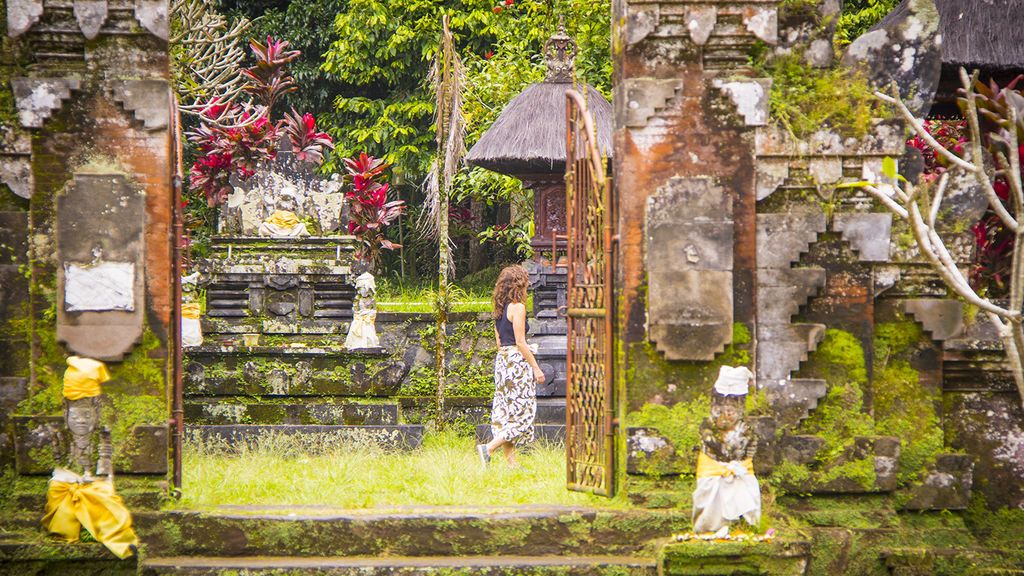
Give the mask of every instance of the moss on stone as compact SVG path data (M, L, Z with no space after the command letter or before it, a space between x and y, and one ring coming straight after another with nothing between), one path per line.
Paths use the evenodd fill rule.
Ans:
M943 431L936 410L941 394L938 390L931 390L922 385L919 372L911 366L910 360L922 344L927 341L920 326L915 322L901 318L897 321L876 324L874 341L875 355L872 392L876 434L900 437L901 447L897 476L900 484L904 485L918 477L944 447Z
M772 82L769 98L770 118L798 138L804 138L817 131L824 129L831 129L845 136L864 137L871 129L875 118L890 115L879 100L873 95L873 90L862 75L842 67L830 69L817 69L806 64L801 51L794 51L789 54L763 57L754 62L754 67L762 74L771 78Z
M689 402L680 402L670 406L649 403L643 406L641 410L627 414L627 426L632 427L647 427L655 429L672 443L678 455L686 459L692 466L695 462L693 454L700 446L699 426L702 421L710 412L710 395L702 395Z
M825 441L825 445L818 458L823 462L834 460L851 444L855 436L865 436L873 434L873 423L871 417L863 411L863 387L867 382L864 351L859 340L849 332L829 328L822 343L801 370L812 377L821 378L828 382L828 391L817 407L800 426L800 434L820 435Z

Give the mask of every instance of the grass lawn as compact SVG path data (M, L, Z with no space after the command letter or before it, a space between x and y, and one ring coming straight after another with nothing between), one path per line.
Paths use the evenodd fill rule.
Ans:
M174 507L206 509L224 505L317 505L346 508L395 508L415 506L499 506L532 504L627 507L624 500L612 500L566 490L564 448L540 445L519 457L521 468L512 470L497 453L488 468L483 468L475 451L473 439L450 432L428 433L421 448L407 452L388 452L375 447L343 445L316 446L313 453L302 448L292 437L269 437L252 445L231 451L224 447L191 440L186 443L184 455L183 497Z

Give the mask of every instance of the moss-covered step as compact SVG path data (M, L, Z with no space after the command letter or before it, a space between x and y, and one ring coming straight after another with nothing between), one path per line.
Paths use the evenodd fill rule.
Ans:
M277 557L246 558L200 557L148 558L143 562L140 572L141 576L213 576L233 574L286 574L290 575L313 574L324 576L505 576L513 575L538 576L656 576L657 568L653 559L609 556L557 556L553 557L493 556L473 556L469 557L368 557L319 557L311 558Z
M688 513L678 510L659 511L530 506L525 507L466 509L427 508L408 512L383 512L301 508L265 510L234 507L229 511L217 512L171 511L137 514L135 520L149 557L188 556L414 556L418 557L491 555L524 556L630 555L653 558L658 542L689 525Z
M116 557L101 544L94 542L83 542L69 544L44 536L37 530L23 533L5 533L0 539L0 576L88 576L92 575L133 576L137 573L137 561L134 557L123 560Z
M667 544L659 554L659 575L667 576L804 576L811 557L811 546L809 542L796 540L783 540L771 542L716 542L694 541Z
M349 351L338 349L257 347L249 350L233 348L204 347L190 349L186 354L184 390L186 396L229 396L240 395L263 396L390 396L397 392L409 369L403 360L389 358L382 350Z
M316 401L295 403L286 398L282 401L243 397L231 398L199 398L189 397L185 404L185 420L192 424L290 424L351 425L398 425L399 408L397 403L363 403L348 401Z
M445 418L450 421L462 420L474 424L489 424L492 401L491 397L475 396L449 397L445 399ZM403 418L409 422L424 422L432 418L436 410L436 400L432 397L400 397ZM565 424L565 397L539 397L537 401L536 424Z
M424 432L424 425L369 425L365 426L331 425L186 425L186 434L194 434L206 442L220 442L233 446L257 441L261 438L270 435L294 436L310 450L347 443L376 446L389 450L418 448L422 443Z
M898 460L901 448L899 438L888 436L867 437L859 436L852 439L838 455L822 454L827 447L827 441L811 442L816 436L788 436L780 439L782 460L774 470L775 477L781 487L789 493L813 494L861 494L894 492L897 488Z
M565 424L535 424L535 440L555 444L563 444L565 440ZM490 424L480 424L476 426L475 435L477 442L482 443L489 442L492 438L492 432Z

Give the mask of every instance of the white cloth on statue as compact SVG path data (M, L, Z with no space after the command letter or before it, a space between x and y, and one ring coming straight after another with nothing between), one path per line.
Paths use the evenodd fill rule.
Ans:
M182 346L189 347L199 346L203 343L203 339L200 321L198 318L194 319L182 317L181 321L182 337L181 335Z
M736 367L726 366L722 366L714 386L715 392L721 395L739 396L748 394L749 388L749 382L754 378L754 374L747 368L743 366Z
M724 465L735 474L731 476L710 476L698 478L693 496L693 531L697 533L715 532L741 518L751 525L756 525L760 522L761 506L761 498L759 484L755 476L749 473L742 462L731 462Z
M369 310L359 310L355 312L345 343L346 349L369 348L379 347L379 340L375 328L376 309Z

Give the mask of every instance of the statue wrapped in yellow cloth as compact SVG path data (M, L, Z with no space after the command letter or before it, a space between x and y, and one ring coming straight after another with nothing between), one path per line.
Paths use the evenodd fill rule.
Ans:
M286 191L281 193L275 206L276 210L259 226L258 232L259 236L280 237L302 237L310 235L304 223L300 221L295 212L297 208L297 202L294 193Z
M94 477L92 466L94 454L94 436L99 427L101 384L111 379L105 363L92 359L73 356L67 359L63 391L66 423L71 433L71 450L68 466L75 469L55 468L48 487L46 508L42 523L49 532L58 534L71 543L78 541L83 527L121 559L133 555L138 541L132 528L131 515L114 489L112 456L113 452L109 429L100 429L100 442Z
M752 460L756 450L755 440L743 417L745 400L753 375L748 368L722 366L712 394L711 417L704 420L700 426L701 450L698 458L696 488L693 494L693 531L697 533L727 531L731 523L741 519L752 526L760 522L761 504L759 484L754 474Z

